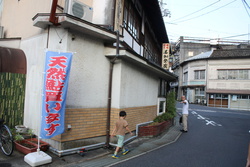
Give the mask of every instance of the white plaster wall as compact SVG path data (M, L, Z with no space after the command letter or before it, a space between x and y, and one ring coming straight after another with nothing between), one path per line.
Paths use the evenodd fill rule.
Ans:
M217 69L249 69L250 59L234 59L230 60L210 60L208 64L208 81L207 88L210 89L223 89L248 90L250 89L250 85L249 80L219 80L218 77Z
M122 61L120 60L116 60L116 63L114 64L113 73L112 90L112 102L111 106L115 108L120 108L121 94L121 84L122 80L121 73L122 65Z
M111 21L111 17L109 17L113 14L114 10L113 3L112 1L114 0L93 0L93 23L96 24L103 24L101 25L106 24L104 25L111 24L109 25L114 24Z
M50 28L50 34L48 48L47 50L53 51L70 52L74 52L72 63L66 104L66 108L99 108L107 107L107 96L109 69L109 60L104 55L104 49L103 42L95 39L89 36L81 35L74 32L75 40L72 40L72 33L68 32L68 30L56 28ZM21 49L25 52L27 60L27 77L26 82L24 124L30 128L34 129L36 134L40 126L41 110L43 79L43 75L47 37L47 33L45 33L25 40L21 42Z
M121 74L113 77L116 80L120 80L121 84L120 85L120 94L119 96L119 92L113 92L113 94L117 94L118 95L112 97L120 96L120 104L112 104L112 107L118 107L122 108L131 107L137 107L144 106L157 105L158 91L159 79L152 74L134 65L124 61L122 61L121 68Z
M45 50L47 38L47 34L45 33L34 37L26 39L21 42L21 47L20 47L24 52L26 56L27 62L27 66L26 85L25 92L24 121L24 125L25 125L34 130L35 133L37 133L40 126L41 111L42 93L43 72L44 66Z
M21 39L18 39L14 40L16 39L12 40L13 39L7 40L1 40L0 38L0 45L1 47L16 48L20 48L20 45Z
M75 39L73 42L70 38L71 34L69 37L68 47L70 51L76 52L73 57L70 76L69 83L67 99L67 108L102 108L107 107L108 88L109 66L109 60L105 57L104 53L104 49L103 42L93 38L91 36L87 36L78 34L75 34Z

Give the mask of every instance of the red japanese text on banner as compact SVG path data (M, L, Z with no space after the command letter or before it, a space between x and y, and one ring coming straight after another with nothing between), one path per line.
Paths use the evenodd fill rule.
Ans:
M70 71L71 66L71 62L73 54L71 53L61 53L57 52L47 51L46 53L44 81L43 87L42 108L42 115L41 126L40 137L48 139L60 134L64 133L64 121L66 101L67 90Z

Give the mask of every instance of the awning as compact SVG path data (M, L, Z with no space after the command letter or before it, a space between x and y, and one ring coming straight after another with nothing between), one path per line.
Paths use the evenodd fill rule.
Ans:
M27 66L25 53L20 49L8 48L4 47L0 47L0 72L4 72L17 73L26 74L27 70L26 71L26 66Z

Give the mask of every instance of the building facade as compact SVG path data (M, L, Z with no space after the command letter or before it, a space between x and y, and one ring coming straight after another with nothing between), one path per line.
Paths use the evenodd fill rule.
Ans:
M171 84L174 89L176 90L177 94L177 99L180 99L181 95L185 95L190 102L195 103L207 103L206 95L202 94L202 95L198 92L204 92L206 83L206 74L207 72L202 69L206 69L206 59L202 59L207 57L213 50L226 49L230 49L245 48L249 47L249 42L247 41L219 39L198 38L196 37L185 37L181 36L179 40L175 43L172 43L172 58L173 56L172 65L173 73L178 76L178 81ZM180 65L184 62L188 60L192 61L195 59L200 61L196 61L197 65L194 62L192 66ZM191 85L187 86L187 79L189 79L192 78ZM193 90L197 87L196 94L186 90L192 89ZM195 75L193 72L192 74L188 73L189 70L193 70L195 69L196 71Z
M203 53L195 56L184 61L181 65L183 70L182 75L183 79L182 84L182 89L185 93L191 103L201 103L211 107L229 108L239 110L250 110L250 70L248 66L250 62L250 49L220 49Z
M65 117L65 132L48 141L55 150L63 150L107 141L108 136L113 127L113 123L117 118L120 110L126 110L131 130L136 130L136 125L153 120L156 116L164 111L165 98L169 82L176 80L176 76L168 71L161 67L162 61L162 43L169 43L158 1L154 0L146 3L142 0L45 0L41 1L37 0L15 1L3 0L1 4L1 23L3 37L0 41L0 46L20 49L24 51L27 61L27 70L25 91L24 124L38 133L41 110L41 90L43 86L43 74L45 51L74 52L68 89Z

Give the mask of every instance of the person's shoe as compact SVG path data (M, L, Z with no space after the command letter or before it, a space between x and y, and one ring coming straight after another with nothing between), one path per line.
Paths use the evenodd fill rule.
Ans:
M127 149L123 151L122 154L125 155L130 151Z
M113 155L112 158L116 158L116 159L120 157L117 155Z
M186 133L189 131L181 130L180 129L181 132Z

